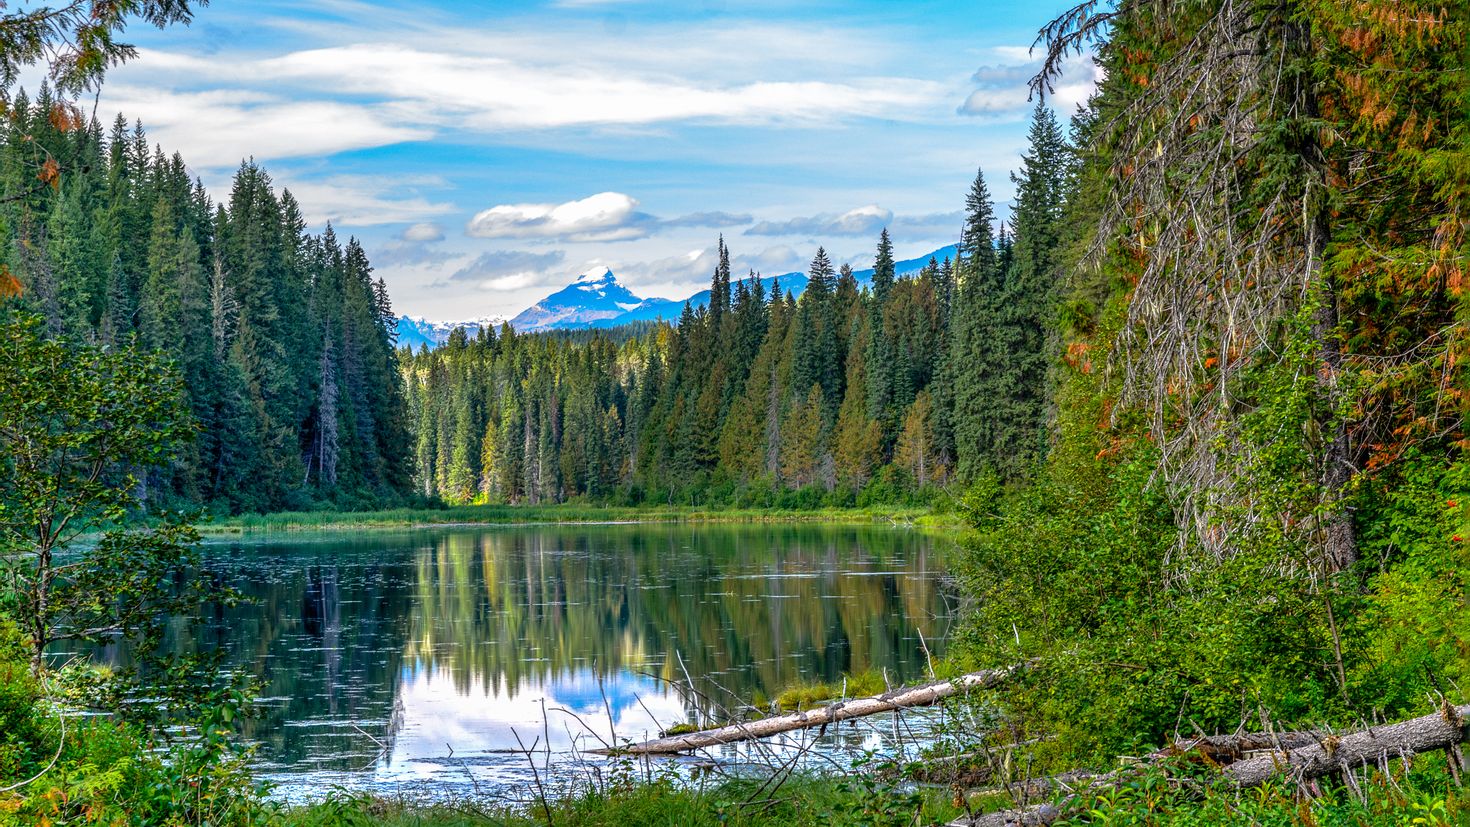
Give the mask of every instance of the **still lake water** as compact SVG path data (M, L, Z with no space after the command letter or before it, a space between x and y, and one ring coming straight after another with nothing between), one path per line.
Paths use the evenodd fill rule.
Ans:
M207 543L206 568L253 600L174 631L176 647L224 646L232 665L264 679L266 706L245 732L259 747L260 770L288 800L322 796L335 786L407 794L499 794L524 789L531 779L526 747L545 776L562 777L587 767L579 751L601 746L598 738L642 739L676 723L703 721L714 705L729 708L805 680L840 680L842 673L883 669L895 684L927 677L925 646L939 658L950 622L943 573L948 541L911 530L870 526L618 524L614 525L490 526L294 535ZM849 734L847 746L874 747L870 734Z

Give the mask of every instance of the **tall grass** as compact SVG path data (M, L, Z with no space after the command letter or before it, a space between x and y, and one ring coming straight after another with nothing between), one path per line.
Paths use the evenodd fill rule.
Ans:
M283 827L460 827L556 825L587 827L632 827L636 825L707 827L815 827L819 825L867 827L943 824L963 814L960 804L948 787L886 784L859 770L849 775L795 776L778 785L749 780L720 781L701 787L662 781L592 789L542 805L540 801L517 804L466 801L424 805L364 796L340 798L286 810ZM1211 827L1215 825L1262 827L1381 827L1408 825L1439 827L1470 824L1470 801L1437 756L1420 756L1410 768L1397 767L1388 775L1376 771L1348 786L1324 784L1310 796L1285 781L1246 791L1206 790L1147 780L1097 795L1070 810L1071 817L1055 824L1155 827ZM984 801L971 798L971 813L1013 806L1005 797L991 795Z
M808 510L671 506L645 506L639 507L565 504L542 506L472 505L437 508L404 508L366 512L313 511L234 516L203 523L198 527L205 534L272 532L366 528L493 524L547 524L636 522L733 523L789 522L874 523L946 527L958 524L953 515L933 515L928 508L906 506L851 508L825 508Z

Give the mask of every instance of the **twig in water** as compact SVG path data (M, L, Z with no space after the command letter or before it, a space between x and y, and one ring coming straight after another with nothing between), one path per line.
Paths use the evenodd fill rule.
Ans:
M518 732L513 726L511 730L519 745L525 753L533 775L533 779L537 789L539 801L546 818L548 827L554 827L554 818L549 806L549 802L531 751L526 748ZM533 750L535 745L533 742Z

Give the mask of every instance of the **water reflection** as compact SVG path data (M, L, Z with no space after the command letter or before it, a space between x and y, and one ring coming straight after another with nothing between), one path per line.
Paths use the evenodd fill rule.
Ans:
M881 668L897 682L918 679L927 671L921 633L932 649L943 639L947 624L937 552L930 539L916 532L867 527L606 525L465 528L304 536L258 543L220 543L209 546L207 568L254 599L248 605L218 609L192 626L179 622L173 632L176 648L225 645L234 665L260 676L268 688L265 713L248 726L269 772L295 789L320 788L321 784L470 779L515 783L527 766L519 745L558 754L595 745L590 735L640 738L679 721L701 719L713 703L727 706L805 679L835 680L841 673ZM675 690L689 676L695 691Z

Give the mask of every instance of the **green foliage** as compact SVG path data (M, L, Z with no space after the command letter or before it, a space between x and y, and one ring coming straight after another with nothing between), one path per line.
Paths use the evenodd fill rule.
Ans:
M264 802L264 790L251 778L245 755L234 741L232 722L244 703L244 696L233 690L208 699L210 707L186 729L190 736L172 743L156 743L142 727L103 717L75 717L44 697L42 682L31 673L28 650L13 624L0 623L0 782L0 786L15 788L0 797L0 825L7 827L40 824L215 824L224 827L252 827L276 823L276 810Z
M1429 692L1444 692L1470 684L1470 613L1464 610L1470 591L1470 510L1470 464L1417 453L1402 464L1401 471L1362 498L1366 505L1363 538L1364 557L1387 563L1369 579L1368 590L1354 616L1352 634L1362 648L1354 679L1361 702L1381 709L1413 709Z
M172 520L145 530L122 530L120 521L141 505L138 495L146 469L163 461L182 432L177 378L154 357L133 346L111 350L44 339L41 320L0 309L0 409L0 527L0 554L14 615L25 634L37 670L46 647L61 640L104 642L155 632L162 618L197 604L199 595L188 589L176 593L169 581L193 568L196 534L188 526ZM82 537L101 535L83 546Z
M1412 768L1395 766L1389 775L1375 770L1354 786L1338 783L1325 784L1321 793L1304 799L1294 784L1276 782L1243 792L1207 788L1203 796L1157 776L1147 776L1115 790L1093 794L1080 805L1084 815L1057 823L1067 825L1148 825L1152 827L1201 827L1217 825L1236 825L1256 827L1398 827L1403 824L1442 827L1465 823L1470 817L1470 804L1438 756L1414 761Z
M957 814L946 792L905 790L876 780L865 773L849 779L788 774L771 780L731 780L683 785L666 779L634 784L607 784L602 788L582 789L548 802L550 823L608 827L628 825L667 825L671 827L827 827L925 824L945 822ZM348 795L287 812L283 827L410 827L479 827L484 824L526 827L549 822L538 801L533 810L513 809L499 804L474 801L449 802L428 806L407 802Z
M778 693L771 703L774 708L783 711L794 711L806 709L840 700L872 696L887 691L890 687L883 674L870 670L845 676L840 681L805 683L787 688Z
M15 281L21 307L41 317L48 337L120 348L132 342L174 364L183 382L179 406L200 434L190 443L140 478L140 496L150 508L202 508L225 513L313 506L378 507L401 502L409 488L407 425L386 290L355 238L340 245L330 228L318 236L307 234L299 206L289 192L277 192L267 174L255 164L241 165L226 202L217 206L191 177L182 158L151 149L140 125L132 129L119 117L110 130L81 119L44 86L34 99L18 94L0 132L0 282ZM98 25L150 9L169 19L186 19L190 3L127 3L98 5ZM52 163L40 188L32 188L37 156ZM68 4L59 13L64 17L97 4Z

